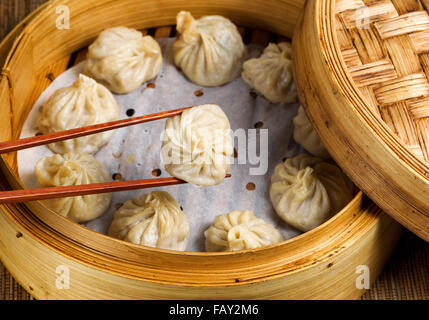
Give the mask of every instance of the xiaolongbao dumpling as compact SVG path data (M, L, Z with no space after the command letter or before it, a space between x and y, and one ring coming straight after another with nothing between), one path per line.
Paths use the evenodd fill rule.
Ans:
M326 159L330 159L330 156L319 136L314 129L305 112L301 105L298 110L298 114L294 117L293 121L294 125L294 129L293 134L294 140L303 146L305 150L318 157Z
M118 120L120 116L119 108L115 99L109 90L92 79L80 74L78 79L72 86L59 89L53 94L43 106L41 115L38 121L38 126L41 132L45 134L111 121ZM50 144L47 146L55 153L65 154L69 152L84 153L92 154L98 151L102 146L108 142L114 133L114 131L107 131L105 132Z
M103 167L93 156L85 154L68 153L64 155L55 154L54 156L41 158L37 163L35 169L35 173L41 187L51 187L70 186L86 184L108 182L109 180L109 175ZM72 220L79 223L87 222L97 218L103 214L108 208L110 204L112 196L109 192L105 194L99 194L44 200L47 207Z
M115 27L102 31L93 44L89 46L87 59L85 65L85 73L103 84L109 89L114 92L120 94L132 92L145 82L153 78L160 72L163 60L160 46L150 35L143 36L142 33L136 30L124 27Z
M196 20L192 16L189 12L181 11L177 16L177 31L181 34L174 44L174 62L192 82L202 86L219 86L227 83L235 79L240 75L243 62L247 57L247 50L235 25L229 20L221 16L206 16Z
M277 214L287 223L302 231L308 231L320 225L342 209L352 198L353 192L353 186L349 179L347 179L339 168L335 165L326 162L322 159L301 154L293 158L290 158L276 166L274 173L271 178L271 184L269 192L272 203Z
M276 243L281 242L283 239L278 230L263 220L255 216L252 211L242 211L234 210L228 214L217 216L213 225L204 232L206 240L205 245L207 251L234 251L247 249L251 249Z
M277 44L271 43L266 47L262 55L258 58L253 58L246 61L243 65L242 77L244 81L263 95L270 101L274 103L290 103L296 101L297 94L292 74L291 45L287 42L282 42Z
M165 127L162 149L162 156L166 171L175 177L193 184L201 186L206 186L217 185L223 181L230 168L230 157L233 153L233 147L229 120L223 111L219 106L212 104L208 104L191 108L186 110L180 115L167 119Z
M149 194L145 194L140 197L125 202L123 206L115 212L113 221L109 229L109 235L119 239L138 244L165 249L177 250L182 251L186 250L190 229L187 217L180 207L176 200L168 193L163 191L154 191Z

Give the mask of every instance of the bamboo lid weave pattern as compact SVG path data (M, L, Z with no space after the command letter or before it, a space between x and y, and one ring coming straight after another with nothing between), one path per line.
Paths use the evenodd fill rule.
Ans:
M412 152L419 159L429 161L429 15L427 11L429 7L429 0L336 0L336 15L335 19L338 39L344 60L350 74L358 87L366 98L368 104L376 115L382 118L391 129Z
M429 0L308 0L300 26L295 31L295 52L302 52L295 55L295 81L305 109L331 155L361 190L369 196L378 206L404 226L428 242L429 236L429 47Z

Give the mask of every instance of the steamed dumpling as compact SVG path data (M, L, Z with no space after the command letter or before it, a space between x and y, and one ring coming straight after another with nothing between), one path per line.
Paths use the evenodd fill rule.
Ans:
M243 65L243 69L242 76L243 80L273 103L290 103L297 100L297 94L292 74L291 45L287 42L282 42L277 44L271 43L266 47L262 55L258 58L253 58L246 61Z
M242 211L234 210L228 214L217 216L213 225L204 232L206 238L205 245L207 251L234 251L247 249L251 249L276 243L281 242L283 239L278 230L263 220L255 216L252 211Z
M269 192L272 203L277 214L287 223L302 231L308 231L320 225L342 209L352 199L353 193L353 186L349 179L347 179L338 167L319 158L312 157L302 154L292 158L290 158L276 166L274 173L271 178L271 184Z
M180 115L167 119L165 127L162 150L162 156L166 171L175 177L193 184L201 186L206 186L217 185L223 181L230 168L230 157L233 153L233 145L229 120L223 111L219 106L212 104L208 104L191 108L186 110Z
M37 163L35 168L35 172L37 179L42 187L55 187L108 182L109 180L109 174L104 168L93 156L85 154L68 153L64 155L55 154L54 156L41 158ZM87 222L97 218L103 214L108 208L110 204L112 196L109 192L105 194L99 194L44 200L47 207L72 220L79 223Z
M45 134L77 128L111 121L118 120L120 116L119 108L115 99L109 90L92 79L80 74L78 79L72 86L59 89L53 94L43 106L41 115L38 121L38 126L41 132ZM111 130L101 133L63 141L50 144L47 146L55 153L65 154L69 152L84 153L92 154L98 151L102 146L108 142L115 132Z
M85 64L85 73L92 77L104 85L113 92L120 94L132 92L145 82L154 78L160 72L163 60L160 46L150 35L143 36L142 33L136 30L124 27L115 27L103 31L91 46L89 46L87 60Z
M298 110L298 114L294 117L293 121L294 125L294 130L293 134L294 140L303 146L305 150L318 157L329 159L330 156L319 136L314 129L305 112L301 105Z
M196 20L192 16L189 12L181 11L177 16L177 31L181 34L174 44L174 62L192 82L202 86L219 86L227 83L240 76L242 65L247 56L247 51L240 35L235 25L229 20L221 16L206 16Z
M140 197L125 202L123 206L115 212L113 221L109 229L109 235L116 238L137 244L158 248L176 250L182 251L186 250L190 229L187 217L180 207L176 200L167 192L161 191L154 191L149 194L145 194Z

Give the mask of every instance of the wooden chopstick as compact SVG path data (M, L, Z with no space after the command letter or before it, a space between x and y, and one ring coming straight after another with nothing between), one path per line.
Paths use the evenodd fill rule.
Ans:
M75 138L121 128L134 125L157 120L178 115L187 109L192 108L191 106L184 108L157 113L149 115L114 121L83 127L42 135L31 137L10 141L0 142L0 153L7 153L38 146Z
M132 190L158 187L182 184L188 183L187 182L171 177L167 178L158 178L154 179L132 180L90 184L70 186L54 187L5 191L0 192L0 204L4 204L13 203L60 198L95 194L116 192ZM227 173L226 178L232 177Z

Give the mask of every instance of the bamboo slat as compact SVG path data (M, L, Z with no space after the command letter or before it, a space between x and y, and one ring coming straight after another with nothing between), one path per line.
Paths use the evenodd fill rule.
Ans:
M337 12L347 28L352 28L356 27L357 22L362 21L368 20L373 21L382 21L382 20L394 18L398 16L397 12L391 1L387 0L380 0L363 7L360 7L353 9L346 10L342 12Z

